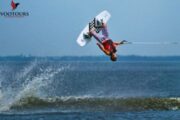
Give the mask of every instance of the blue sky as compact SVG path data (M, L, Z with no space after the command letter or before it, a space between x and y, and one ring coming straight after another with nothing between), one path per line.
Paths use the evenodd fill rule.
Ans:
M180 1L178 0L108 0L14 0L15 2L19 2L20 6L14 11L28 11L30 15L24 18L4 18L0 16L0 56L13 55L20 55L18 54L41 56L66 56L71 55L75 56L94 55L104 55L96 45L95 40L94 40L85 47L81 47L77 45L76 40L79 34L86 24L90 20L99 13L104 10L107 10L111 13L112 17L108 24L110 36L113 40L120 40L124 39L133 42L137 41L146 42L168 42L179 41L180 37L179 33L180 29ZM180 55L180 45L125 45L118 48L118 54L123 55L136 55L157 56ZM12 11L10 6L11 0L0 0L0 11Z

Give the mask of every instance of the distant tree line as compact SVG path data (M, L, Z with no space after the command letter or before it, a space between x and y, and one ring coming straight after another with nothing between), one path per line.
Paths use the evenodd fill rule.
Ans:
M58 61L109 61L109 58L106 56L55 56L51 57L49 56L45 57L31 56L17 55L19 56L0 56L0 61L26 61L41 60ZM180 56L138 56L133 55L129 56L119 56L118 61L180 61Z

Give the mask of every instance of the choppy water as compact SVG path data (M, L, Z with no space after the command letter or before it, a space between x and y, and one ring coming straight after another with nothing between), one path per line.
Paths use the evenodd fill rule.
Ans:
M95 120L93 119L102 120L119 120L123 119L132 120L136 117L136 119L157 119L162 120L171 118L174 120L180 118L180 62L128 62L118 62L114 63L110 62L57 62L37 60L38 61L22 62L0 62L0 120L13 119L21 120L28 119L54 120L65 119L72 120L76 119Z

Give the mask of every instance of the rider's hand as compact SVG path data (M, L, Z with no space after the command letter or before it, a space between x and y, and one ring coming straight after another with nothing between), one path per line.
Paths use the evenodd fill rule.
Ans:
M123 44L129 41L124 40L120 42L122 43L120 44Z

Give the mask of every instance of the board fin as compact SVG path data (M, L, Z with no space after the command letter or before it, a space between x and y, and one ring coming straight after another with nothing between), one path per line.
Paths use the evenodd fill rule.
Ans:
M90 34L86 33L84 33L83 36L84 39L91 39L92 37Z

